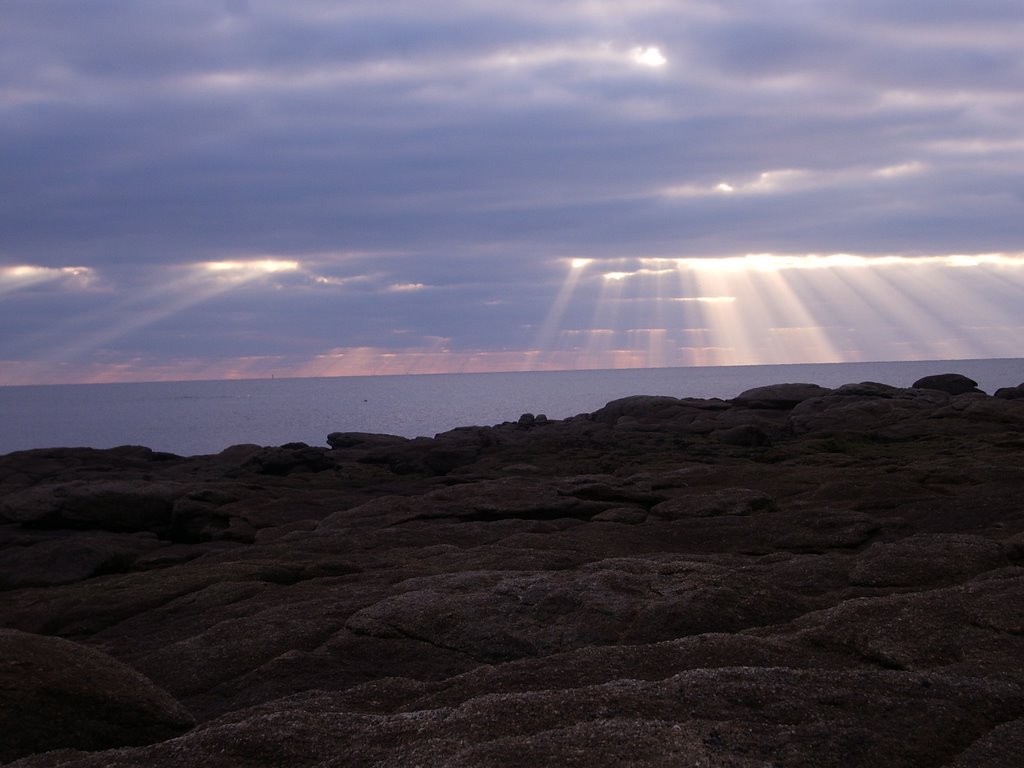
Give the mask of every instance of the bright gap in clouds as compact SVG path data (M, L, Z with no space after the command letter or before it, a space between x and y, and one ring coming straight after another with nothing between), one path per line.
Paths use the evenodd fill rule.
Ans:
M207 262L202 265L206 270L213 272L229 272L244 275L254 275L293 271L298 270L300 265L297 261L276 259L258 259L254 260L224 261Z
M88 285L95 277L92 269L85 267L64 267L54 268L35 265L18 265L6 267L0 267L0 296L32 286L41 284L72 281L81 285Z
M646 258L639 261L646 266L673 264L678 268L685 268L700 271L772 271L797 269L873 268L899 266L910 268L932 266L952 267L1001 266L1013 268L1024 266L1024 256L1017 254L1010 255L1002 253L970 255L960 254L910 257L894 255L869 256L846 254L835 254L779 255L766 253L762 254L750 254L740 257L706 258Z
M642 367L706 365L733 365L1019 356L1019 339L1024 333L1024 254L993 253L918 256L834 254L776 255L762 254L717 258L641 258L598 261L571 260L569 273L545 323L545 331L531 360L535 368L600 368L628 364ZM557 329L576 303L593 302L594 330L576 327ZM1006 298L1001 303L991 299L996 284Z
M653 68L664 67L667 63L667 59L658 47L652 46L636 47L631 51L631 55L634 62L640 65Z

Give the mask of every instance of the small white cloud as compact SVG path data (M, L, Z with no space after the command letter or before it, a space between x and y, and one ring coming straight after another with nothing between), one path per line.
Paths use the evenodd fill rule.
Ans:
M699 197L717 194L731 194L746 195L765 194L793 190L813 186L815 181L820 175L797 169L781 169L763 172L746 181L731 183L723 181L712 186L691 185L680 185L667 188L662 193L670 197Z
M633 61L640 65L653 68L658 68L667 64L667 59L658 47L654 46L632 48L631 54Z
M317 285L342 287L358 281L364 281L368 278L366 276L340 277L322 275L318 275L313 278L313 282Z
M874 171L873 175L884 178L892 178L918 174L926 170L925 164L915 161L880 168Z

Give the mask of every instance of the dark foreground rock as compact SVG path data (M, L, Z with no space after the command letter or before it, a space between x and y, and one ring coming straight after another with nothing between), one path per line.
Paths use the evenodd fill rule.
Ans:
M691 766L1021 766L1024 744L1024 398L981 394L971 381L951 374L904 389L867 381L830 390L808 384L762 386L731 401L642 396L615 401L596 412L558 421L535 417L415 439L331 431L328 445L234 446L215 456L179 457L138 448L29 450L0 458L0 757L19 766Z
M99 651L62 639L29 634L13 630L0 630L0 733L4 734L0 748L0 760L8 760L26 753L46 751L62 747L101 750L112 747L153 743L179 735L194 725L192 717L170 696L141 675Z

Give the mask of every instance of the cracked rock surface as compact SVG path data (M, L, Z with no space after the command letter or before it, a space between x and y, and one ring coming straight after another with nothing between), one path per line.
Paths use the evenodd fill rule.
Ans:
M1024 398L987 395L952 373L902 389L867 381L829 390L806 383L763 386L730 400L634 396L567 420L524 418L414 439L326 430L328 446L234 446L215 456L181 457L140 448L29 450L0 457L0 716L0 761L25 768L108 766L806 766L1020 767L1024 756Z

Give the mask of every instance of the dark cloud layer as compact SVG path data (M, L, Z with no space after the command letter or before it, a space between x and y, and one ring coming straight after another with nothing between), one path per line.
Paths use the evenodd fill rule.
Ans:
M508 366L532 351L557 353L550 365L691 363L727 321L714 313L654 311L688 276L661 271L660 281L643 278L641 258L729 258L751 253L925 256L1003 253L961 299L983 302L986 327L1024 326L1019 292L1024 233L1024 143L1018 131L1024 115L1024 16L1014 2L628 1L617 3L371 2L8 0L0 6L0 324L0 382L262 373L261 356L288 372L365 372L375 353L428 354L431 366ZM830 330L828 359L939 354L949 349L986 354L1017 354L974 327L927 332L909 303L900 348L872 344L866 330L842 341ZM797 272L780 271L792 284L757 284L776 296L736 299L747 323L781 296L796 297ZM786 317L791 326L839 328L834 301ZM611 280L645 289L646 311L613 312ZM952 280L947 262L921 262L908 287ZM736 343L708 358L715 362L773 362L770 353L752 360ZM576 349L574 340L603 323L616 339L606 353L607 333ZM825 355L819 347L796 345L785 360ZM670 341L642 345L630 338L653 329ZM864 290L886 291L885 284L841 274ZM822 284L838 275L814 270ZM593 260L575 271L571 259Z

